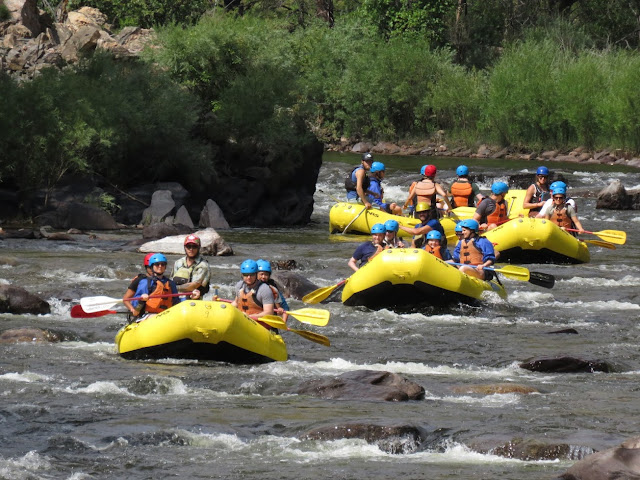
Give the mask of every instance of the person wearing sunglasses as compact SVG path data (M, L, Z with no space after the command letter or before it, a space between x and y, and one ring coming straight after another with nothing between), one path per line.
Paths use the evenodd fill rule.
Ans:
M149 263L153 275L140 281L134 297L141 297L141 300L135 300L130 303L134 306L133 316L139 321L146 319L153 315L160 313L184 300L184 297L170 296L178 293L177 287L175 283L164 275L166 271L167 264L167 260L166 256L160 253L156 253L149 258ZM191 293L190 298L194 300L200 298L200 291L196 289ZM190 294L186 293L185 297Z
M574 228L578 230L578 235L585 232L579 220L574 206L567 201L566 190L566 186L556 186L552 191L552 205L544 207L542 211L536 216L539 218L546 218L557 224L561 229Z
M535 217L541 210L545 203L551 196L551 195L548 183L549 171L548 167L540 166L536 172L536 181L527 188L523 202L523 209L529 209L529 217Z
M209 291L210 277L210 267L207 261L200 255L201 243L200 237L190 234L185 238L184 243L185 256L179 259L175 262L172 270L170 276L176 284L179 292L190 292L197 289L201 292L201 297Z
M233 306L239 309L248 316L250 316L255 319L265 315L274 315L275 305L274 294L268 284L263 282L258 279L259 265L254 259L247 259L241 263L240 268L242 279L235 285L236 296L232 303Z

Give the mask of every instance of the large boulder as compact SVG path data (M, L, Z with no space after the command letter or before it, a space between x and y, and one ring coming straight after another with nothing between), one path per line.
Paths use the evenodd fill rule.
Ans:
M17 329L12 329L4 331L0 335L0 344L31 343L55 343L60 342L64 339L61 334L47 330L43 330L38 328L19 328Z
M37 37L41 31L41 27L40 22L37 4L37 0L4 0L3 3L8 8L12 22L25 26L31 34L32 39L33 38Z
M149 225L157 223L164 222L167 218L175 213L176 205L170 190L158 190L153 193L150 206L144 210L140 224Z
M85 203L71 202L67 203L63 202L58 204L56 209L48 211L40 215L36 218L37 224L41 226L48 225L55 229L66 229L73 228L81 230L113 230L121 228L121 227L108 212L94 205Z
M628 195L626 190L619 179L616 179L599 192L597 196L596 209L608 209L615 210L630 209L631 197Z
M621 445L590 455L576 463L563 474L559 478L563 480L635 480L640 479L640 437L635 437L625 441Z
M159 239L172 236L185 236L193 232L193 229L185 225L179 224L156 223L151 225L145 226L143 229L143 239L149 240L150 239Z
M272 278L278 285L278 286L286 297L300 300L305 295L319 288L307 279L306 277L296 272L284 271L274 271L272 274Z
M332 378L306 381L299 386L297 390L298 394L315 396L327 399L358 400L399 401L418 400L424 398L425 392L423 387L394 373L381 371L363 370L357 370Z
M230 225L225 218L224 214L216 202L211 199L208 199L201 213L199 224L200 227L208 228L210 227L216 229L230 229Z
M520 364L520 368L532 371L541 372L574 373L615 372L614 367L606 361L598 360L585 360L568 356L563 356L559 357L534 359Z
M201 253L204 255L221 256L233 255L233 250L214 229L210 228L204 230L200 230L194 233L201 238ZM184 241L185 235L178 235L163 238L158 240L145 243L139 247L139 251L143 253L160 252L167 254L173 254L184 255Z
M23 314L50 314L50 305L44 300L37 296L30 293L23 288L10 285L0 285L0 313Z

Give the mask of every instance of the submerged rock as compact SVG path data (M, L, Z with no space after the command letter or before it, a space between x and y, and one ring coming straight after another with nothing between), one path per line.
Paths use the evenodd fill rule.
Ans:
M23 314L46 314L50 313L50 305L44 300L37 296L30 293L23 288L10 285L0 285L0 313Z
M31 343L55 343L63 341L63 336L55 332L34 328L19 328L17 329L12 329L4 331L0 335L0 344Z
M636 480L640 478L640 437L634 437L624 442L619 446L595 453L586 457L571 467L562 475L558 478L565 480L605 480L609 479L624 480Z
M319 288L307 279L306 277L298 273L286 271L274 271L272 275L273 280L277 283L284 295L289 298L300 299L307 294Z
M507 458L519 459L525 461L556 460L578 460L594 452L593 449L562 443L550 443L534 439L515 438L505 443L497 445L492 445L484 439L474 442L469 446L475 451L485 454L495 455Z
M541 358L528 361L520 364L520 368L526 369L531 371L544 372L571 373L584 373L603 372L610 373L615 371L614 367L606 361L600 360L585 360L567 356L562 357L548 358Z
M465 385L452 387L452 391L456 393L482 394L484 395L503 394L514 393L521 394L540 393L537 389L523 385L504 383L499 384L477 385Z

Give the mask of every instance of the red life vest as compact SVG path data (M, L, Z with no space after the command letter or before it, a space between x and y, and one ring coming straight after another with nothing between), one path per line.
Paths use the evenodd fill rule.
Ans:
M160 278L148 279L148 284L149 296L164 295L172 294L170 281L164 277ZM145 305L145 312L150 313L159 313L167 309L173 305L173 297L165 297L163 298L150 298ZM155 282L155 288L151 291L153 287L153 282Z
M438 258L443 259L441 252L441 246L439 245L435 247L432 247L427 244L425 247L425 251L432 254Z
M458 180L452 184L450 189L455 207L465 207L469 206L469 200L473 192L472 186L470 182L463 182Z
M571 228L573 227L573 223L571 219L567 214L567 209L566 205L559 211L554 208L550 220L555 223L560 227Z
M489 224L493 223L498 224L503 223L508 219L507 212L507 207L506 203L503 199L500 203L496 202L496 208L492 213L487 216L487 223Z
M460 259L461 263L472 265L479 265L483 263L483 253L475 245L474 239L469 239L468 241L462 238L460 248Z

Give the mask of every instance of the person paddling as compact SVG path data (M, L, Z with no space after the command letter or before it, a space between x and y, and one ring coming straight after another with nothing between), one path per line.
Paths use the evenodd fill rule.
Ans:
M356 271L383 250L384 246L383 242L385 237L386 230L384 225L380 223L376 223L371 229L372 240L361 244L357 247L353 255L348 262L349 267L353 270Z
M563 229L578 229L578 234L582 234L585 232L578 218L577 213L572 205L569 204L566 200L566 187L560 186L556 186L552 191L552 197L553 205L548 208L544 208L538 215L538 217L549 219Z
M549 170L547 167L541 166L536 170L536 182L529 186L525 194L523 202L523 209L529 209L529 217L536 217L547 200L551 198L551 194L548 184Z
M451 203L454 208L459 207L473 207L484 198L477 184L469 179L469 168L465 165L459 165L456 170L457 179L451 186L449 192L451 196Z
M368 174L372 166L373 160L373 155L369 153L365 153L362 157L360 166L355 167L348 176L345 182L345 188L347 192L347 201L356 203L358 202L363 203L366 209L370 209L372 206L366 194L370 184L370 180Z
M258 259L256 262L258 266L258 271L257 276L260 281L267 284L273 292L274 298L274 312L282 316L283 320L286 321L288 317L287 311L291 310L284 296L277 286L275 282L271 277L272 270L270 262L263 259Z
M370 183L369 187L367 191L369 195L368 195L373 205L388 213L401 216L403 212L401 207L400 207L395 203L384 203L384 190L381 183L385 175L385 165L381 162L373 162L370 170L371 174Z
M398 227L402 230L414 236L412 242L412 247L421 247L424 245L425 241L423 236L434 230L438 231L442 234L444 248L446 248L446 236L443 228L438 218L438 212L436 208L429 205L429 204L423 202L416 205L416 214L420 221L415 227L408 227L401 225Z
M409 195L402 208L406 208L412 204L425 203L431 207L436 208L437 204L437 197L440 196L446 204L449 211L451 211L452 207L448 197L443 187L439 184L435 182L435 177L438 169L433 165L426 165L421 168L422 180L413 183L410 188Z
M176 284L179 292L190 292L196 289L200 291L201 297L209 291L210 273L210 268L208 262L200 255L201 241L198 236L192 234L185 237L184 244L185 256L177 260L174 264L170 276Z
M123 303L129 311L131 315L135 315L135 308L132 304L132 302L126 300L134 296L138 288L140 281L145 278L153 276L153 272L149 263L150 258L155 254L153 253L149 253L144 257L143 264L145 269L145 273L141 273L136 276L132 280L125 293L123 297Z
M480 202L473 215L473 219L480 224L480 229L487 231L497 227L508 220L508 210L505 198L509 190L508 185L504 182L494 182L491 188L491 195L485 198Z
M137 290L134 296L143 298L141 300L132 302L134 309L133 315L139 318L140 320L148 318L154 314L160 313L174 305L183 301L183 297L170 297L162 295L177 294L178 292L175 282L164 276L167 265L167 259L162 253L156 253L150 257L149 262L153 274L140 282ZM200 298L200 291L195 289L189 297L194 300Z
M274 295L272 291L267 284L258 279L258 265L256 261L252 259L247 259L241 263L240 268L242 279L235 286L236 295L231 304L239 309L248 316L254 318L258 318L265 315L273 315L275 306Z
M489 280L493 278L493 272L484 270L485 267L491 267L495 262L495 253L493 244L486 238L478 235L479 224L476 220L470 219L466 219L459 222L462 228L462 238L458 243L455 248L452 256L455 263L462 263L465 265L458 266L459 270L468 275L484 280Z

